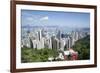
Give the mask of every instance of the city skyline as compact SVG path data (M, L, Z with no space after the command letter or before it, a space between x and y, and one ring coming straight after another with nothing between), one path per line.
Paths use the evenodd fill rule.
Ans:
M23 27L24 26L53 26L64 27L65 26L69 28L90 28L90 14L88 13L84 13L80 12L82 13L78 12L62 12L50 11L46 11L32 10L21 10L21 17L22 23L21 21Z
M22 56L21 58L21 62L46 62L59 61L74 60L78 60L88 59L90 58L89 54L90 46L89 48L90 30L90 14L88 13L70 12L63 12L49 11L45 11L27 10L22 10L21 15L22 24L21 27L21 52ZM83 56L86 55L85 57Z

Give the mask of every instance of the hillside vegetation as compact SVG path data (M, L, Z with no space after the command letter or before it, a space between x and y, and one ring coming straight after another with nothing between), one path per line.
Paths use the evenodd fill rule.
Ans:
M78 52L78 58L79 60L83 60L90 59L90 36L89 35L77 41L73 47L74 50Z

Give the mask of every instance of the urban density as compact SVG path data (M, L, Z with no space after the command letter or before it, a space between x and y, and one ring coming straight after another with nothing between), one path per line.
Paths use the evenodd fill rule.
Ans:
M61 61L78 60L85 60L90 59L90 13L80 12L64 11L40 10L30 10L22 9L21 12L21 61L22 63L33 62L40 62L57 61Z
M74 30L69 32L65 31L67 32L64 32L59 29L55 28L55 32L53 27L52 29L41 27L42 28L38 27L40 28L32 28L32 30L25 30L25 28L22 28L21 44L22 49L24 47L36 49L42 49L46 48L51 49L56 49L57 52L58 50L58 55L55 59L68 60L67 56L71 55L71 60L77 60L78 58L78 52L74 50L75 49L71 47L75 44L76 40L77 42L80 38L81 39L87 36L88 34L89 36L89 31L85 31L81 29L79 30ZM49 57L48 60L52 61L54 58L53 57Z

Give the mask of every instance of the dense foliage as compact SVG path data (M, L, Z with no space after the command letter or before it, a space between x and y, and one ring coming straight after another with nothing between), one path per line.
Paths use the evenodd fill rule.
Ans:
M55 58L58 54L59 53L55 50L45 48L41 49L25 48L21 48L21 61L22 63L33 62L44 62L48 61L48 58L51 57Z
M53 57L51 58L56 58L58 56L58 52L57 49L47 49L49 48L37 49L29 48L23 47L25 48L21 48L21 61L22 63L33 62L45 62L49 61L48 58ZM76 51L78 52L78 59L81 60L85 60L90 59L90 36L89 35L75 42L75 44L72 48Z
M73 49L77 51L78 52L78 56L79 60L83 60L90 59L90 36L89 35L81 39L74 43L76 44L73 46Z

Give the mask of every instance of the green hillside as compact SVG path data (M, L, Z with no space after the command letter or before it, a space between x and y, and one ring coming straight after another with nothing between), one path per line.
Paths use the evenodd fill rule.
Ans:
M56 57L58 54L59 53L55 50L50 49L46 48L40 49L26 48L21 48L21 61L22 63L33 62L47 62L49 57Z
M74 50L78 52L79 56L78 54L79 58L79 60L85 60L90 59L90 36L89 35L81 39L76 42L75 41L75 45L73 47Z

